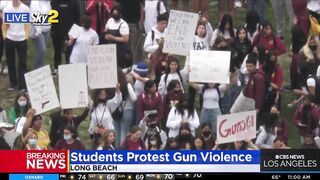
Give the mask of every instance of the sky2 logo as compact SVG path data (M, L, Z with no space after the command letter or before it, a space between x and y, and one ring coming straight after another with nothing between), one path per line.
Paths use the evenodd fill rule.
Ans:
M58 19L59 14L58 11L54 10L51 10L47 13L49 14L33 13L31 14L30 21L32 23L35 25L47 25L54 24L59 22Z

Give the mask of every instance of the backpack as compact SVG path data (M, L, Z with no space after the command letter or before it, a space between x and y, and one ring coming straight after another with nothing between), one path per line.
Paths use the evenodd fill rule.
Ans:
M121 103L111 115L114 121L115 120L121 120L123 115L124 108L126 105L126 100L123 106L122 104L124 103Z

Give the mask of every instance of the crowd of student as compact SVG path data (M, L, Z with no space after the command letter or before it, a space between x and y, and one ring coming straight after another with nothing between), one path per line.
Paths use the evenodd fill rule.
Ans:
M80 18L79 2L75 0L31 1L29 7L19 0L1 1L0 8L3 12L40 12L46 14L52 9L59 11L59 23L48 26L37 26L26 24L3 24L1 45L4 44L10 83L9 91L20 90L19 94L14 101L8 117L4 109L0 108L0 122L7 122L21 128L21 134L14 142L12 149L86 149L78 135L78 127L87 117L90 121L88 130L92 143L91 149L106 150L124 149L131 150L150 149L184 150L231 149L288 149L288 137L289 132L287 119L281 115L281 101L284 90L288 91L297 98L288 106L297 107L293 121L299 131L302 148L319 148L320 144L320 40L320 2L316 0L271 0L276 19L275 23L277 31L273 32L273 25L264 14L266 0L246 0L247 10L245 20L240 27L234 27L234 11L245 6L244 1L236 0L217 0L218 21L214 29L209 20L210 0L183 0L183 11L199 12L199 19L196 29L193 45L193 50L208 50L231 51L230 64L230 84L204 83L189 82L189 63L187 57L183 67L177 56L163 52L164 38L169 17L167 1L163 0L86 0L86 13ZM91 92L91 102L78 117L72 109L59 110L50 114L51 121L49 134L43 127L43 119L31 106L26 89L24 73L44 65L44 57L47 47L47 41L51 34L54 51L54 75L59 75L57 68L62 62L62 54L65 53L66 63L87 63L86 49L90 46L101 44L116 44L117 48L118 77L119 81L115 89L97 89ZM257 113L257 138L223 144L216 143L217 117L223 114L230 114L230 109L240 94L254 100ZM283 88L283 70L279 62L287 52L291 58L290 71L291 88ZM33 68L27 69L27 38L32 39L36 48ZM285 32L285 19L283 7L287 7L287 13L290 18L291 38L291 49L283 43ZM77 39L68 36L68 31L74 23L83 26ZM1 137L1 148L11 148ZM311 16L319 23L318 32L314 30L317 24L312 23ZM172 9L177 9L178 0L172 0ZM18 73L15 62L15 50L18 54ZM1 135L9 131L1 127ZM223 11L226 5L229 13ZM200 109L195 108L199 101ZM195 9L190 9L193 2ZM213 62L221 59L212 59ZM147 57L143 59L144 52Z

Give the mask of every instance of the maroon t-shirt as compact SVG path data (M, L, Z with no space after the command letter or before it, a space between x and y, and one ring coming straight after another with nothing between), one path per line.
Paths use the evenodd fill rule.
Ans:
M54 148L54 149L59 150L85 150L85 145L84 147L83 143L76 139L75 139L73 144L69 144L63 139L62 139L58 141Z

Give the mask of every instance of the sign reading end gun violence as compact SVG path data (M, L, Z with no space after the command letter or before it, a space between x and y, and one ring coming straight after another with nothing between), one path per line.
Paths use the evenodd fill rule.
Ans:
M168 22L168 25L164 39L164 43L163 52L173 54L185 56L187 56L189 52L189 50L193 49L193 42L196 28L199 17L199 15L195 13L184 12L182 11L171 10Z
M105 45L89 46L87 55L88 69L88 84L90 89L112 88L116 87L117 81L118 83L117 72L117 63L116 50L116 46L115 44L111 44L109 45Z
M218 115L217 126L217 140L218 144L228 143L231 142L244 140L248 139L252 139L256 137L256 110L252 110L254 111L250 111L238 113L219 116Z

